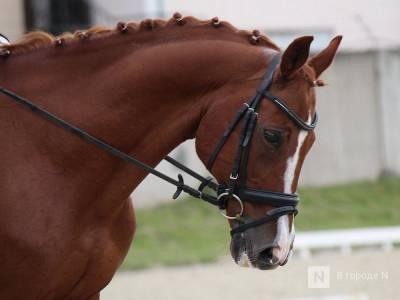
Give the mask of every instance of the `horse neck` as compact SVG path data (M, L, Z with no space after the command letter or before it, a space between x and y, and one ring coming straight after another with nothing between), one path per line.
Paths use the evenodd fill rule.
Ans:
M19 74L21 83L28 78L26 86L17 88L23 94L37 101L49 110L126 152L149 164L155 165L168 153L183 141L194 137L201 118L208 108L212 93L234 78L244 77L253 72L261 50L256 50L249 45L224 41L191 40L135 48L129 47L129 43L117 49L100 44L98 51L81 51L77 46L68 49L56 60L42 60L40 66ZM105 158L103 162L96 163L103 167L106 173L112 171L113 175L97 182L103 186L108 180L126 188L116 194L127 196L146 175L143 171L121 164L110 158ZM91 148L82 155L68 158L67 167L78 166L82 182L93 175L80 167L86 160L97 159L98 153ZM82 142L70 137L67 142L63 141L64 154L72 153L82 147ZM47 134L58 134L58 128ZM61 49L53 49L47 51L64 51ZM38 52L37 61L42 54ZM22 68L25 60L21 59Z

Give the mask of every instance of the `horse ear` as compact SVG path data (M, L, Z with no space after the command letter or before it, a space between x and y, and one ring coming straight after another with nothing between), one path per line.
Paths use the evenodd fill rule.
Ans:
M283 54L280 66L280 70L283 77L288 77L303 66L308 59L311 42L313 41L313 36L304 36L295 39L287 48Z
M317 78L321 75L321 73L327 69L333 61L334 57L342 39L342 36L336 36L336 37L332 39L330 43L326 48L316 55L311 58L308 63L311 67L315 70Z

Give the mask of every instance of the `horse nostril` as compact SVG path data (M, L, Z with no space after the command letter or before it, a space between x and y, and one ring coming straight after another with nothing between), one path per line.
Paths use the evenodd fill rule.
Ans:
M270 265L277 265L279 262L279 258L274 255L273 252L273 248L267 248L259 253L258 258L259 261L265 264Z

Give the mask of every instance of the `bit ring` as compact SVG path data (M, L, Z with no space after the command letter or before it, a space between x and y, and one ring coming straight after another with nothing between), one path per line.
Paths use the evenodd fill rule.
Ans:
M225 217L225 218L229 220L233 220L237 219L243 215L244 210L244 206L242 201L237 195L228 193L229 192L225 192L221 194L220 194L217 199L219 200L223 197L231 195L229 196L231 196L239 203L240 207L241 208L240 213L235 216L229 216L222 211L224 210L220 210L220 214Z

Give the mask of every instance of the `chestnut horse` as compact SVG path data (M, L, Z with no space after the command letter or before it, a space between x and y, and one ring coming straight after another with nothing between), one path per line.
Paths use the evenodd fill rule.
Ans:
M281 51L272 41L257 32L239 31L228 23L216 20L200 21L191 17L176 17L167 21L147 20L140 23L119 24L116 29L95 28L56 38L42 32L28 33L19 42L1 45L0 70L0 85L34 101L38 105L144 162L154 166L168 153L185 140L196 138L197 153L202 161L206 162L234 114L254 92L273 56ZM123 260L131 244L136 227L134 211L130 195L147 174L79 139L0 94L0 242L0 299L97 299ZM248 165L247 183L254 188L289 193L296 192L301 166L315 139L315 133L302 130L270 101L263 101L260 106L258 123L254 129ZM309 48L313 38L306 36L295 39L283 53L281 63L274 72L271 90L304 120L310 122L316 108L314 86L323 84L317 78L331 64L342 37L336 37L321 53L309 58ZM293 215L284 215L274 222L262 225L231 245L232 256L238 264L270 269L286 263L294 238ZM239 136L237 127L221 151L211 171L219 182L227 182ZM272 206L245 202L244 216L254 219L264 216ZM227 213L233 215L238 211L238 202L228 201ZM261 255L267 248L269 255Z

